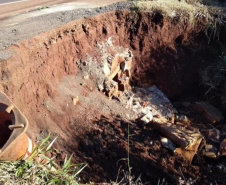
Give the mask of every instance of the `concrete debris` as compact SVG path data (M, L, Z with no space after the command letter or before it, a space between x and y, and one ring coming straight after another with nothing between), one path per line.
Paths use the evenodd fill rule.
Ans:
M211 129L207 130L207 138L212 141L218 143L220 140L220 131L217 129Z
M140 111L140 107L142 107L142 111L140 112L147 111L152 111L155 121L159 121L159 117L165 121L168 121L168 119L172 119L173 113L173 106L169 100L164 94L161 90L160 90L154 85L150 87L145 89L143 88L135 88L134 91L135 96L134 101L135 109L137 109L137 107Z
M108 56L101 65L105 78L102 83L98 85L98 89L111 99L113 98L125 104L127 109L128 107L134 111L134 116L138 123L142 125L142 127L148 125L152 126L160 132L165 137L161 139L162 146L182 156L191 163L203 139L203 137L199 130L189 126L191 121L186 115L179 115L177 110L175 109L170 101L161 90L154 85L147 88L138 88L138 87L131 89L129 82L131 75L132 58L133 58L132 52L128 49L120 54ZM207 102L196 102L194 105L194 109L205 117L209 122L214 123L224 119L221 112ZM207 131L207 136L212 142L220 142L220 131L216 129L211 129ZM215 158L218 156L217 149L212 145L206 145L204 152L204 155L211 158ZM226 155L226 139L221 145L219 152L220 155ZM191 106L192 104L186 102L185 106ZM83 61L80 61L81 65L85 65ZM127 118L130 118L129 114Z
M204 154L205 156L211 158L215 158L213 159L217 158L217 148L212 145L208 144L205 146Z
M175 154L176 153L181 155L191 163L193 159L193 158L197 152L199 147L201 143L203 138L201 137L197 139L196 142L191 143L186 149L180 148L176 148Z
M163 137L162 139L161 137L161 143L164 147L169 149L174 152L176 151L176 147L172 141L167 138Z
M129 82L131 76L131 72L130 72L132 64L132 58L131 51L127 49L125 53L117 54L115 57L111 56L107 57L107 60L102 64L103 71L107 79L108 80L105 80L103 85L103 89L99 88L99 90L103 91L110 99L114 96L121 97L123 92L124 92L131 89Z
M153 120L153 116L152 112L149 111L149 112L137 120L142 123L143 126L147 125L149 123Z
M153 121L149 124L155 128L163 135L169 140L176 144L178 147L174 149L175 153L182 155L186 160L187 160L191 163L195 154L196 154L201 142L203 138L201 134L198 130L193 128L189 126L185 126L183 123L182 126L179 126L169 122L163 122L161 123Z
M221 142L220 146L219 153L221 156L226 156L226 139L225 139Z
M103 85L99 84L98 86L98 90L101 91L105 90L104 89Z
M194 110L196 110L196 111L204 116L206 120L207 120L211 123L213 124L217 122L222 121L224 118L221 112L216 108L209 103L207 102L196 102L194 105Z
M201 133L197 130L193 129L189 127L181 127L173 124L169 122L164 123L154 122L154 121L149 124L152 125L154 127L162 134L166 137L173 141L176 144L182 148L186 149L187 148L191 145L195 143L202 137Z
M104 84L103 88L106 95L111 99L113 95L117 95L118 91L118 83L112 80L106 79L104 82Z
M110 75L111 71L109 66L108 63L104 63L103 66L103 71L106 76Z
M90 79L89 78L89 75L85 75L84 78L86 80Z

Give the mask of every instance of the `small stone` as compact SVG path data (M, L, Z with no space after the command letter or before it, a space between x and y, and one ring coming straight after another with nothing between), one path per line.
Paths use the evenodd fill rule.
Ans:
M212 145L208 144L205 146L204 155L207 157L212 158L216 158L217 156L217 149Z
M84 78L84 79L88 80L89 79L89 75L85 75Z
M175 121L178 122L186 123L190 123L190 121L187 116L183 115L176 115L175 117Z
M225 139L221 142L220 146L219 153L221 156L226 156L226 139Z
M214 142L219 142L220 138L220 131L217 129L210 129L207 131L207 135L208 139L209 139Z
M206 120L208 120L211 124L212 122L212 124L223 120L224 118L221 112L216 108L209 103L207 102L196 102L193 107L194 107L194 111L195 109L196 111L204 116Z
M105 90L104 89L103 85L99 84L98 86L98 90L101 91Z
M140 122L141 120L144 124L145 125L152 121L153 120L153 116L152 112L150 112L148 113L141 118L140 117Z
M106 76L110 75L111 71L109 66L107 62L105 64L104 62L103 69L104 73Z
M148 107L146 106L150 105L150 101L145 101L141 102L141 105L144 107Z
M79 97L77 95L74 99L73 97L73 104L76 105L77 105L77 104L79 101Z
M161 143L164 147L169 149L174 152L175 152L176 148L173 142L167 138L163 138L165 137L161 138Z

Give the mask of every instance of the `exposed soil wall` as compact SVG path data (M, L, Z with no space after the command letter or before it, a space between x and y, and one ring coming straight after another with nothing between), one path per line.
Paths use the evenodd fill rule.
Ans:
M180 93L183 89L191 84L197 76L198 67L197 52L191 49L191 43L197 44L195 40L202 27L194 29L188 24L181 23L176 20L171 20L163 19L162 15L147 13L138 13L135 18L134 14L127 11L118 11L105 14L72 22L62 27L41 34L35 37L20 43L19 45L11 46L17 53L7 61L2 61L2 88L6 92L14 99L18 96L20 100L28 99L24 101L37 105L38 98L42 99L46 96L51 95L51 85L47 85L50 80L58 81L62 76L71 74L75 75L77 71L75 63L78 59L84 58L87 53L98 58L100 54L95 52L96 43L109 37L114 36L114 44L126 47L131 48L135 56L133 70L133 83L138 85L145 84L156 84L168 95L172 97ZM42 92L38 92L39 86L46 90ZM172 88L168 88L169 83ZM131 27L135 27L133 31Z
M204 45L206 40L201 32L203 28L201 23L197 24L195 28L187 23L166 19L160 14L144 13L132 13L129 11L115 11L71 22L64 26L40 34L34 37L11 46L16 52L10 59L1 62L1 76L0 89L4 91L21 110L27 117L30 123L28 133L34 140L38 134L48 131L60 136L58 147L62 150L68 151L76 153L75 160L81 162L87 161L92 164L90 168L92 174L84 179L88 181L93 180L101 181L108 180L114 180L117 171L116 167L108 172L106 170L108 167L114 165L118 159L125 156L117 156L105 155L115 159L114 160L101 165L102 156L98 154L91 155L93 146L96 152L95 143L99 136L104 132L107 138L115 135L108 130L103 132L106 124L118 123L123 125L126 129L125 123L111 119L108 116L120 114L125 117L123 109L117 108L118 105L112 103L99 93L92 80L85 86L81 86L82 78L75 78L79 70L76 62L81 59L86 60L88 55L99 61L100 61L103 54L97 48L99 43L107 40L112 36L114 46L121 46L125 48L130 48L134 55L132 79L132 84L140 86L144 85L148 86L154 84L156 85L171 98L178 96L191 87L196 84L200 68L204 59L208 59L208 56L204 56L206 51ZM154 178L157 183L158 177L153 176L160 173L167 176L172 177L177 174L172 165L170 173L162 172L159 166L155 164L156 171L151 174L146 174L146 179L150 178ZM71 98L77 94L82 97L78 107L72 106ZM117 111L111 111L108 107L115 106ZM121 134L125 136L126 133L120 127ZM100 121L109 118L109 120L104 123ZM189 169L186 173L194 175ZM134 155L133 157L136 162L138 156ZM113 143L113 150L118 148ZM147 153L143 152L144 161ZM155 146L156 150L159 148L159 144ZM163 166L167 163L163 161L161 165ZM89 142L94 143L90 148ZM121 143L120 146L126 146L126 144ZM125 147L123 150L126 156ZM106 145L102 142L101 146ZM96 164L94 159L96 155Z

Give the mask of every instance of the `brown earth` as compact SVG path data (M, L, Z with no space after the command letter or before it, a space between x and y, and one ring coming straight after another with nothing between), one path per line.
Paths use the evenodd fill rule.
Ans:
M131 85L145 86L156 85L171 98L177 97L196 85L199 73L203 60L209 61L213 56L206 54L210 46L206 46L206 39L202 32L203 26L200 21L194 28L187 23L182 23L177 20L165 19L161 14L145 13L132 13L128 11L115 11L71 22L61 27L40 34L10 47L16 52L10 59L1 61L1 78L0 89L5 92L27 117L30 123L28 133L32 139L42 140L48 132L59 137L56 147L63 153L74 153L74 161L79 162L86 162L90 165L82 172L82 181L105 182L116 181L118 172L120 168L128 171L126 161L121 159L126 158L128 153L128 123L130 128L130 157L130 164L132 168L132 174L137 177L141 174L142 181L151 184L156 184L164 179L171 184L176 184L180 176L186 180L198 178L196 184L205 184L214 183L223 184L226 180L223 172L216 167L216 161L211 168L203 158L197 158L191 165L181 157L171 153L160 145L160 134L149 128L141 128L133 119L130 110L115 100L109 100L97 90L97 84L91 75L89 79L83 79L82 72L76 62L80 60L87 61L88 56L100 62L103 55L98 48L99 43L106 42L111 36L115 47L120 46L131 49L134 55ZM79 96L79 103L75 106L72 101L75 96ZM119 179L124 175L120 172Z

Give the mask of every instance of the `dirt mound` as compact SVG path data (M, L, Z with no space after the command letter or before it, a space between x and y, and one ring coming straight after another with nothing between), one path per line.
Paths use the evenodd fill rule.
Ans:
M133 135L130 140L130 160L133 174L137 177L141 174L142 181L156 184L164 178L170 183L174 183L181 177L196 179L204 184L217 181L221 183L225 180L223 176L219 176L218 171L214 173L210 172L207 164L197 159L192 166L180 156L174 155L166 149L161 147L159 133L153 130L141 128L133 119L133 113L117 100L110 100L98 91L101 79L101 63L109 56L114 56L121 50L129 48L134 56L132 63L131 86L147 87L155 84L160 89L170 98L174 98L195 87L198 81L200 66L203 65L203 60L209 61L213 56L205 53L210 46L206 47L207 40L202 30L202 23L197 23L195 29L191 25L174 20L166 19L159 13L154 14L146 12L114 11L108 13L71 22L61 27L51 30L21 42L16 46L10 46L16 53L9 59L1 62L1 76L0 89L4 91L22 111L27 117L30 123L28 134L34 139L41 140L49 132L60 137L56 146L63 153L75 153L75 162L86 162L90 165L84 172L82 178L84 182L108 182L117 180L118 168L127 169L126 162L120 159L126 158L128 153L128 134ZM130 126L130 133L128 133L128 122ZM124 175L120 173L118 177L120 178ZM74 103L77 96L79 100Z

